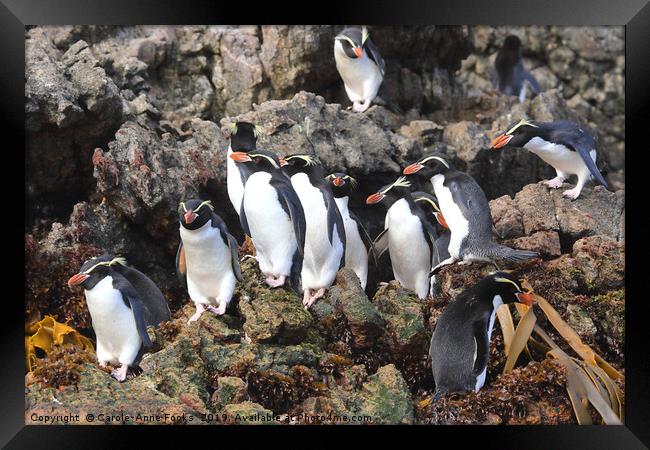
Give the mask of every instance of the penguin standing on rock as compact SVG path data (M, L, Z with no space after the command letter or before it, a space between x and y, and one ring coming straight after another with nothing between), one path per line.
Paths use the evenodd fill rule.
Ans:
M485 384L491 336L497 308L504 304L519 302L530 307L533 301L532 294L524 291L516 277L506 272L496 272L484 278L475 285L467 289L457 296L455 300L449 304L437 321L431 340L429 353L432 363L432 370L436 387L434 396L435 400L442 394L454 392L477 391Z
M189 318L188 323L198 320L206 309L217 315L223 315L234 291L236 282L242 280L238 257L238 246L234 237L229 234L226 224L214 211L210 201L203 201L194 199L179 203L179 216L181 241L177 255L176 266L177 274L186 280L188 292L196 307L196 313Z
M446 158L442 155L433 153L427 156L419 161L408 166L402 171L406 175L418 174L430 179L442 213L451 233L448 249L450 256L433 268L432 274L437 273L442 267L459 261L463 264L469 264L475 261L495 263L496 259L504 259L512 261L523 261L538 255L537 252L517 250L494 242L492 235L493 222L488 202L484 192L472 177L453 168Z
M531 87L532 91L536 96L541 90L539 84L532 74L525 69L523 63L521 55L521 40L516 36L510 35L505 38L502 48L497 53L494 65L493 86L505 95L518 96L519 102L524 103L526 96L526 89L528 83Z
M376 204L381 202L389 206L386 214L384 231L376 238L373 244L378 258L388 249L393 271L396 280L404 287L414 291L419 299L425 299L430 292L431 286L429 273L433 264L440 262L437 252L436 242L437 236L435 231L426 215L425 211L415 204L410 192L410 182L404 177L399 177L395 182L383 187L376 193L369 196L366 201L367 204Z
M121 366L112 371L112 376L121 382L125 380L129 367L137 367L145 350L153 345L147 333L147 326L156 326L161 322L170 320L171 316L166 300L156 285L145 275L127 264L124 258L105 254L85 261L79 272L68 280L68 287L79 286L83 287L97 341L96 353L99 364L104 368L108 363Z
M360 280L362 289L366 289L368 270L368 254L373 251L372 242L367 232L363 226L360 220L348 207L351 191L357 184L356 180L352 177L343 173L338 172L328 175L326 179L329 183L336 203L341 214L345 230L346 243L345 260L345 266L353 270Z
M240 212L245 183L250 173L247 165L236 163L230 156L234 151L247 153L256 149L257 138L261 133L263 129L248 122L237 122L230 125L230 143L227 154L227 189L230 201L238 215Z
M573 200L578 198L585 183L593 178L608 189L608 185L596 164L597 160L596 143L594 137L578 123L567 121L541 122L523 120L511 125L506 132L497 136L491 143L491 149L499 149L505 147L524 147L552 166L556 171L557 176L553 179L544 181L543 184L552 189L556 189L562 186L563 182L571 175L577 175L577 182L574 188L563 192L563 196Z
M229 156L235 161L246 164L251 172L246 182L240 213L240 220L244 232L250 236L256 250L256 259L268 285L273 288L283 286L288 277L293 290L300 291L300 274L302 270L306 225L303 207L288 177L282 172L280 159L272 152L258 149L251 152L234 152Z
M337 70L343 80L346 92L349 98L353 103L352 110L356 112L365 112L377 95L385 73L385 63L378 50L370 38L367 28L351 27L345 29L335 37L334 53Z
M343 220L331 190L329 184L324 178L323 168L314 157L303 153L284 157L286 163L283 167L283 171L288 175L303 207L306 220L306 228L303 264L301 273L303 293L303 304L306 310L318 299L324 295L325 291L334 281L337 271L345 265L346 243L346 235Z

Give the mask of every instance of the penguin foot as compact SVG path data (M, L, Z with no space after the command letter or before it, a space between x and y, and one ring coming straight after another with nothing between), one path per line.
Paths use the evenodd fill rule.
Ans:
M312 295L309 293L313 292L309 289L305 290L305 294L303 300L303 304L306 310L310 308L313 303L318 299L324 296L325 290L325 288L321 288Z
M107 362L105 361L100 361L98 362L100 367L102 368L106 368L107 366Z
M358 112L358 113L366 111L369 107L370 106L370 102L366 100L364 103L356 102L356 100L353 104L352 109L354 112Z
M196 310L195 314L190 317L187 323L189 324L190 323L198 320L202 314L206 309L205 305L201 303L197 303Z
M549 188L554 189L560 188L564 182L564 178L560 177L555 177L554 179L548 180L543 181L542 183Z
M117 381L122 382L126 380L127 373L128 369L128 365L127 364L123 364L117 369L113 369L111 373L112 375Z
M386 281L382 282L379 282L378 285L379 288L385 287L389 285L389 282L385 282Z
M215 307L211 305L208 305L206 309L216 315L219 316L224 314L226 310L226 304L224 303L219 305L219 307Z
M274 288L280 287L283 286L286 280L286 276L282 275L278 276L277 278L271 275L265 279L265 281L269 287Z
M240 259L240 262L244 262L246 259L250 259L251 258L257 260L257 257L255 255L247 254Z
M576 187L572 189L564 191L562 195L567 198L571 200L574 200L578 198L580 194L581 190Z

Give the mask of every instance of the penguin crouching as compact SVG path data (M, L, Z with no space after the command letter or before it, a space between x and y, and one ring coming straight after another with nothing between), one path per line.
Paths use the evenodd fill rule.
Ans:
M486 277L457 296L447 307L437 321L431 339L429 354L432 364L432 372L436 386L434 400L443 394L455 392L479 391L485 382L490 346L491 335L497 310L501 305L517 302L532 306L532 294L525 292L517 278L507 272L497 272Z
M301 274L301 281L303 292L303 304L306 310L318 299L324 296L325 290L331 286L339 269L345 265L346 243L346 234L342 217L336 203L328 182L324 178L323 169L313 156L303 154L285 156L286 165L282 166L284 172L289 177L304 209L306 225L304 256Z
M196 306L196 313L189 318L188 323L198 320L202 313L207 309L217 315L224 314L233 294L237 280L241 282L241 272L238 259L238 245L233 236L229 233L226 225L223 221L214 211L210 201L203 201L194 199L179 203L179 215L181 243L179 247L177 262L177 272L180 276L185 278L189 295Z
M171 316L164 296L151 280L140 272L128 266L124 258L117 258L112 255L105 254L91 259L85 262L78 273L68 280L68 287L82 286L92 321L92 326L96 336L96 353L99 364L104 367L108 364L120 366L112 371L112 376L121 382L125 380L129 367L136 368L145 350L152 347L152 343L147 333L147 326L157 326L160 322L170 320Z

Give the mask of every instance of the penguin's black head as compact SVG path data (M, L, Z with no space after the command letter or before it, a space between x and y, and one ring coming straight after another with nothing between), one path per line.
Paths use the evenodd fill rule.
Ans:
M416 203L425 209L426 212L431 211L435 217L439 225L444 228L448 229L449 227L445 220L443 215L439 208L437 199L435 196L423 191L415 191L411 195Z
M213 206L209 200L203 201L199 199L192 199L180 203L178 209L180 225L189 230L195 230L201 227L212 218Z
M345 29L335 37L335 40L340 43L342 49L348 57L352 59L361 58L363 55L363 48L369 38L369 34L367 29L364 25L363 27L350 27Z
M108 274L110 266L117 264L126 265L126 260L123 258L108 254L104 254L85 261L78 273L74 275L69 279L67 284L71 288L75 286L80 286L87 290L90 290Z
M367 197L366 204L375 204L387 200L391 202L404 197L410 194L411 183L404 177L399 177L397 180L390 184L382 187L379 191Z
M337 172L331 174L326 177L327 182L328 182L332 190L333 194L335 198L340 198L344 197L349 196L352 190L356 188L357 182L354 178L344 173Z
M453 168L447 157L440 153L430 153L418 161L406 167L403 171L403 175L410 175L417 174L424 177L429 178L438 173L443 173Z
M233 152L230 156L230 158L239 163L247 163L252 172L277 170L286 165L286 161L282 158L280 158L274 153L270 151L259 149L247 153L245 152Z
M491 149L499 149L507 146L510 147L522 147L532 139L533 137L538 136L541 130L540 124L523 119L516 123L513 123L509 126L507 131L496 136L491 143Z
M500 296L503 303L523 303L530 307L533 302L533 294L524 290L519 279L511 274L506 272L497 272L489 275L478 283L482 283L481 290L491 301L497 296Z
M317 158L314 156L306 154L297 154L284 157L285 164L282 165L282 170L290 177L298 173L302 173L311 174L321 166Z
M508 35L505 39L502 46L504 49L518 51L521 47L521 41L517 36L513 35Z
M230 147L233 152L248 152L254 149L255 151L257 139L262 132L261 127L253 125L252 123L246 122L237 122L230 125Z

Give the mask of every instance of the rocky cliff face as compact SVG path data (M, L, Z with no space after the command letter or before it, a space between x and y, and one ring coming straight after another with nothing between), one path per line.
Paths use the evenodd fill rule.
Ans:
M351 113L333 62L331 43L338 29L329 26L193 27L73 27L33 27L26 32L26 147L28 214L25 232L27 281L26 316L49 313L92 336L83 293L69 291L64 282L89 257L105 251L124 255L161 287L176 318L156 336L159 350L143 359L144 374L120 386L93 364L77 366L79 385L60 388L55 397L73 411L90 411L95 386L103 386L101 401L133 409L140 401L158 411L173 409L193 415L220 413L227 419L240 412L368 414L385 423L564 423L572 421L561 369L549 362L531 363L507 376L498 376L504 364L502 344L496 331L486 387L477 397L443 407L423 404L434 385L426 359L431 328L449 300L480 275L482 269L453 268L443 276L443 295L424 303L394 283L376 292L376 281L391 280L388 265L379 266L365 294L349 271L342 270L328 296L307 314L293 293L266 290L254 265L244 264L245 277L226 316L218 319L206 314L197 325L185 326L189 300L174 276L174 254L179 241L176 211L179 200L199 196L210 199L235 236L242 237L237 218L228 201L225 188L226 128L236 120L252 121L264 127L258 146L284 154L315 150L328 171L345 170L360 181L352 205L374 237L383 225L383 210L364 206L362 199L396 177L403 166L431 150L441 150L479 182L490 199L497 237L517 247L541 251L542 258L521 271L580 333L582 338L621 368L624 364L624 95L623 31L619 28L372 27L372 37L388 63L383 95L399 104L398 112L374 105L364 114ZM600 150L609 163L613 193L591 185L572 203L537 183L553 171L533 155L513 149L496 152L488 149L493 134L521 116L539 120L579 119L600 136ZM522 104L489 91L491 59L503 37L510 32L522 37L526 65L536 75L546 92ZM505 407L498 391L514 384L519 377L535 379L535 389L517 394L526 413ZM31 411L50 407L52 388L29 378Z

